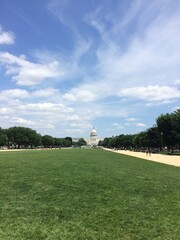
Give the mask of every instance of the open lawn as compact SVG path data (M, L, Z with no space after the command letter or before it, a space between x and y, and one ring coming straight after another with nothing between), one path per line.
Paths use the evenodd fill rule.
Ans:
M149 240L153 239L172 240L180 239L180 168L152 162L128 156L101 150L85 149L71 149L67 150L49 150L33 151L35 150L12 152L0 152L0 239L5 240L10 240L14 239L19 240L46 240L108 240Z

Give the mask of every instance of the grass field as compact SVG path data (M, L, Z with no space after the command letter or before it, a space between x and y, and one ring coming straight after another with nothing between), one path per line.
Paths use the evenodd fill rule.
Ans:
M68 150L54 150L7 152L0 152L0 239L5 240L24 240L28 239L33 240L46 240L108 240L149 240L153 239L172 240L180 239L180 168L165 165L101 150L70 149Z

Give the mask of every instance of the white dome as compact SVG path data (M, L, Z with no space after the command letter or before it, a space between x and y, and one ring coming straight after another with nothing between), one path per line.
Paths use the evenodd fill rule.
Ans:
M91 132L90 137L96 137L97 135L97 133L95 129L92 129Z

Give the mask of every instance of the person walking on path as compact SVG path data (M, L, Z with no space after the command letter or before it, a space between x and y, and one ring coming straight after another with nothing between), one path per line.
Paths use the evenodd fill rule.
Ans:
M146 151L146 156L149 156L147 155L151 156L151 149L149 148L147 149L146 149L145 153Z

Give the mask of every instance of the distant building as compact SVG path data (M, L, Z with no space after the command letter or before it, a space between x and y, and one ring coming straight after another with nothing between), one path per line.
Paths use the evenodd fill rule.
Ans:
M84 139L87 143L88 146L97 146L99 142L100 141L104 140L103 138L99 138L97 134L97 132L94 126L93 127L93 128L90 133L90 138L84 138ZM76 142L80 139L78 138L73 138L72 140L74 141L72 142Z
M92 129L90 134L90 138L85 139L85 140L87 143L87 145L93 146L97 146L99 142L100 139L99 139L97 135L97 130L96 132L95 127L92 128L94 129Z

